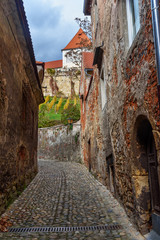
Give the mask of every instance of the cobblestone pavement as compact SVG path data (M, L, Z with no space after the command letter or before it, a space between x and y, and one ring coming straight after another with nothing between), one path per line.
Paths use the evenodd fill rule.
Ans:
M7 240L31 239L35 240L68 239L79 240L77 239L99 240L110 239L123 240L131 240L144 239L134 228L126 216L123 210L118 203L106 189L106 187L99 183L87 170L83 165L75 163L69 163L49 161L41 161L39 163L39 172L35 178L25 191L21 195L8 209L3 216L7 216L12 223L14 227L41 227L48 226L52 227L83 226L93 226L109 224L121 224L123 228L120 230L95 230L81 231L77 230L72 232L52 233L35 232L29 233L0 233L0 239Z

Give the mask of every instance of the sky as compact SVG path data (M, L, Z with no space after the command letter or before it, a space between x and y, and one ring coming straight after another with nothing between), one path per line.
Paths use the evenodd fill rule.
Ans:
M83 10L83 4L84 0L27 0L23 0L27 18L29 25L35 56L37 61L42 61L44 62L62 59L61 51L69 42L74 36L78 32L79 28L78 24L73 20L77 17L84 19Z

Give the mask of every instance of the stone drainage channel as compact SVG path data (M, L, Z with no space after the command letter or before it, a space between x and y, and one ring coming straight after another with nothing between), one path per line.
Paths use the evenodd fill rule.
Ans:
M9 231L10 233L14 233L31 232L71 232L78 231L80 232L85 231L104 230L117 230L122 229L122 226L117 224L113 225L107 225L91 226L72 227L37 227L21 228L10 228Z

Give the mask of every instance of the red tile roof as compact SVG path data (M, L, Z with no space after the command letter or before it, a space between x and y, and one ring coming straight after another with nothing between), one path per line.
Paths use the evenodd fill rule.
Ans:
M62 51L65 50L73 49L77 48L81 48L84 47L82 41L84 40L88 42L86 43L90 43L90 39L88 37L81 28L80 28L78 32L76 34L64 49L62 49Z
M55 69L56 68L62 68L63 63L62 60L59 60L55 61L45 62L45 69L51 68Z
M82 60L84 69L93 69L93 57L94 57L92 52L83 52L82 55Z
M36 64L43 64L45 62L37 61L36 60Z

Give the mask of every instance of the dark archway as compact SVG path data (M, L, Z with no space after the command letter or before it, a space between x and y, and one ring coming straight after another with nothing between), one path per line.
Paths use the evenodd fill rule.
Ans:
M112 194L115 195L116 191L115 192L116 187L114 186L116 186L115 181L115 174L114 161L113 154L111 154L106 158L107 170L108 180L107 184Z
M153 214L160 214L160 193L158 176L158 172L157 153L154 138L152 131L152 127L149 121L146 117L141 115L137 119L134 130L134 134L133 153L134 156L132 168L132 176L135 199L136 211L136 216L139 227L142 233L146 233L152 228L153 222Z

